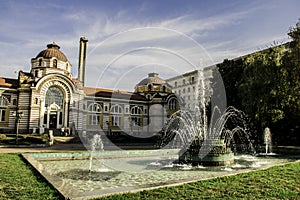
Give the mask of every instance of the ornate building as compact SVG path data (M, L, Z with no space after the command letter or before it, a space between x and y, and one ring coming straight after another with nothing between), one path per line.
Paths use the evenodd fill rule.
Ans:
M86 66L85 65L87 45L88 40L85 38L80 38L79 62L78 71L78 78L72 77L72 65L56 43L48 44L46 49L38 53L36 57L31 59L31 72L26 72L20 71L18 75L18 79L0 78L0 132L5 133L15 133L17 129L21 133L43 133L50 129L59 134L62 130L72 134L99 131L105 134L119 134L123 132L133 134L153 134L160 130L168 117L179 108L178 102L176 96L172 92L171 86L168 84L155 73L150 73L148 77L139 82L136 86L134 92L116 91L100 88L85 87L84 83Z

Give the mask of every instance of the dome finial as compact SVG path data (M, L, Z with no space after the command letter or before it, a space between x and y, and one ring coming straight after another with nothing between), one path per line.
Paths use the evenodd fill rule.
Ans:
M52 43L47 45L47 48L53 48L60 49L60 46L53 41Z
M152 72L153 73L149 73L148 76L149 77L158 77L158 73Z

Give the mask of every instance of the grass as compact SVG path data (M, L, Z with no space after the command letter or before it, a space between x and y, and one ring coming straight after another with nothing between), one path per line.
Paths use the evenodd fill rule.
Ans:
M231 176L223 177L186 184L179 186L162 188L158 189L141 191L142 192L134 193L119 194L97 199L118 199L122 200L129 199L200 199L300 199L300 162L283 165L285 166L278 166L263 170Z
M223 177L186 184L179 186L162 188L153 190L148 190L135 193L130 193L114 195L97 199L185 199L270 199L300 199L300 162L296 162L270 168L266 170L255 171L228 177ZM51 186L28 164L17 154L0 154L0 199L63 199L57 191Z
M49 185L43 177L36 173L34 169L28 164L17 154L0 154L0 199L59 199L63 199L57 191L53 187Z

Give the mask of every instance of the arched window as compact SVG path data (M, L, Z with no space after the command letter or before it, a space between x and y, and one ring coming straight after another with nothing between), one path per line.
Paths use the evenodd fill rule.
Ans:
M172 98L169 102L169 110L176 110L177 108L177 100L174 98Z
M195 77L193 76L192 75L191 79L192 85L195 81Z
M137 106L135 106L131 108L131 124L133 127L136 126L143 126L142 114L143 112L142 113L142 108Z
M57 68L57 60L55 58L53 61L53 67L56 68Z
M63 103L64 97L63 93L59 88L55 87L51 87L47 90L46 94L45 103L45 107L51 106L50 105L55 103L57 105L61 108L63 107Z
M3 96L1 96L0 99L0 122L2 122L6 121L7 108L8 102L7 98L6 98Z
M148 91L151 91L153 87L152 84L148 84Z
M49 108L51 112L46 111L49 109L47 109L45 110L44 117L44 124L47 125L47 128L57 128L63 124L64 114L63 110L64 104L64 95L62 90L57 87L53 86L54 87L51 87L47 90L45 98L45 107Z
M96 103L94 103L88 106L88 124L91 125L99 125L100 123L100 115L102 111L102 109L100 105Z
M147 94L146 97L149 101L152 97L151 94Z
M122 124L122 118L123 110L121 106L117 104L118 105L114 105L112 106L110 111L111 115L111 126L121 126Z
M38 66L42 66L42 59L39 59L38 62L39 62Z

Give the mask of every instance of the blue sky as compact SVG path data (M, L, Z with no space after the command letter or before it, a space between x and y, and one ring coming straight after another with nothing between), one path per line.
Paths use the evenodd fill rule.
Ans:
M287 33L290 27L295 25L299 17L300 0L287 0L283 1L269 0L262 1L256 0L247 1L219 0L187 0L177 1L173 0L151 1L142 0L72 1L39 1L35 0L17 1L0 0L0 23L1 27L0 32L0 69L2 77L17 78L17 71L21 70L29 72L31 59L53 41L59 44L73 66L73 76L77 76L79 38L84 35L89 39L86 75L86 86L127 90L132 91L137 82L146 77L148 72L158 72L162 78L169 78L195 69L195 68L208 66L220 62L226 58L235 58L270 46L274 42L281 43L289 40Z

